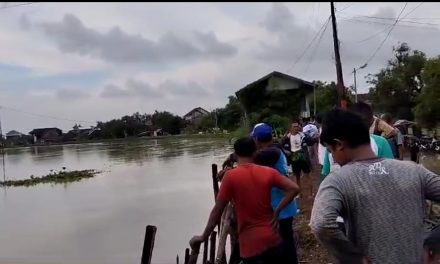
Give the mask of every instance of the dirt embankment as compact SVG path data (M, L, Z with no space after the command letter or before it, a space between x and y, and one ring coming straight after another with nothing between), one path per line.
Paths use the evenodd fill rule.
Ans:
M314 197L318 189L320 178L320 174L318 169L315 169L310 175L309 177L302 177L301 181L302 189L298 204L301 211L300 215L295 218L294 224L294 228L296 232L299 245L299 253L300 263L323 264L327 264L332 262L330 257L324 248L321 247L311 232L309 225L308 227L311 211L313 205Z

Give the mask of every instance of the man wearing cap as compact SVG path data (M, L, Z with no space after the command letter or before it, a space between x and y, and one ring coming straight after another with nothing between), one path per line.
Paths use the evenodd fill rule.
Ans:
M288 166L286 157L282 150L281 146L273 143L272 128L270 125L264 123L260 123L254 126L251 136L255 139L258 150L254 158L254 162L259 165L270 167L276 170L281 174L288 177ZM297 214L297 205L295 200L294 200L283 209L279 215L279 231L282 238L282 243L281 247L284 253L283 255L288 258L288 263L298 263L295 240L293 230L293 219ZM285 195L283 191L277 187L273 187L271 191L271 205L274 210L278 207Z

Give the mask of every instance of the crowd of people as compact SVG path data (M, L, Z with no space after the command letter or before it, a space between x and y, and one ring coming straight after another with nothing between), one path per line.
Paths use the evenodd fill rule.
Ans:
M307 177L314 170L320 170L321 180L314 202L310 219L310 228L319 242L330 254L336 263L394 263L423 264L440 263L440 229L427 234L423 228L426 200L440 201L440 177L414 162L403 160L402 136L399 130L392 126L391 115L374 116L370 105L360 102L345 109L333 109L323 117L318 114L313 121L306 119L293 121L290 129L278 143L274 140L272 127L264 123L256 124L249 136L235 140L234 151L225 162L219 176L221 183L219 192L205 229L202 235L193 237L190 242L191 247L196 247L206 240L219 222L226 207L233 206L237 221L238 241L231 254L239 257L244 264L294 264L299 263L293 227L293 222L299 211L297 202L300 195L302 177Z

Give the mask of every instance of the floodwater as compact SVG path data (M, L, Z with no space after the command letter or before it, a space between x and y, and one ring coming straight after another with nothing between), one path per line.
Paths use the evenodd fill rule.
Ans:
M6 179L18 179L27 178L31 175L42 176L53 170L60 170L65 166L67 170L94 169L104 171L93 178L67 184L42 184L30 187L13 187L0 189L0 263L41 264L119 264L140 263L146 224L158 226L152 263L156 264L175 263L177 254L183 259L184 251L191 236L202 232L214 201L211 176L211 163L220 164L231 150L226 139L190 139L165 139L39 147L8 149L5 156L6 172Z

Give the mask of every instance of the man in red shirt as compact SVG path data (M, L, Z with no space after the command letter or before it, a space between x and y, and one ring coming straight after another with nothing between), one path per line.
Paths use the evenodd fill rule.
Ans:
M238 158L238 166L226 172L221 184L214 208L212 210L206 227L202 235L193 237L190 242L191 247L194 248L207 239L220 220L225 207L230 201L234 203L237 214L239 238L240 254L243 259L244 264L252 264L256 263L261 264L283 264L287 262L280 247L281 240L278 230L278 217L282 209L290 203L299 192L299 188L296 183L285 177L272 168L260 166L253 163L253 157L256 151L256 145L252 137L246 137L237 140L234 145L234 149L235 153ZM286 195L274 211L271 206L271 191L272 187L277 187L285 191Z

